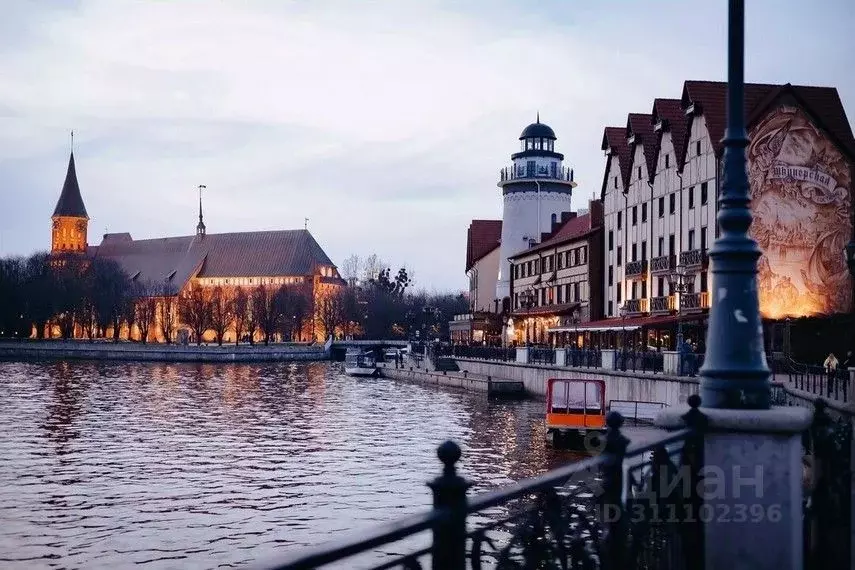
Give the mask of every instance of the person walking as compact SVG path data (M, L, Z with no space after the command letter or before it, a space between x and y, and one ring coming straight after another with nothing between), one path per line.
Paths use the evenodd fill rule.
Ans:
M824 361L823 366L825 370L827 378L827 394L830 398L834 390L835 376L839 363L833 352L831 352Z

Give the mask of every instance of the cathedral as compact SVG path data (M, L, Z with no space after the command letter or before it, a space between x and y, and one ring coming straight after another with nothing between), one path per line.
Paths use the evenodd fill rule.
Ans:
M173 303L192 289L220 287L232 292L241 287L249 293L261 286L272 289L291 284L307 297L310 303L307 322L300 335L301 340L321 340L320 327L315 326L315 306L320 298L345 285L335 265L307 229L224 233L208 233L203 219L201 197L199 207L199 218L194 235L135 239L128 233L105 233L99 245L88 245L88 215L78 182L73 151L70 156L65 180L52 217L51 256L57 259L76 259L83 261L105 258L115 261L143 294L157 298L159 303ZM148 334L148 341L163 341L161 327L155 326ZM123 337L138 340L139 331L123 331ZM182 323L176 322L176 338L183 327Z

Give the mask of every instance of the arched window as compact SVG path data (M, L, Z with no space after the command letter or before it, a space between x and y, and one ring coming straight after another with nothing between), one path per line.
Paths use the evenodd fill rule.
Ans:
M557 220L557 216L554 212L551 216L551 222L553 225L556 224Z

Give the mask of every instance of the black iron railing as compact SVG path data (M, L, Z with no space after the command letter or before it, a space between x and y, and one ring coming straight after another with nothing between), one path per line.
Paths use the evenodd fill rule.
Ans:
M529 363L540 364L555 364L555 350L551 348L530 347L529 352Z
M782 363L790 383L794 388L808 392L812 394L846 403L852 400L849 371L843 368L835 369L828 369L821 366L804 364L789 360Z
M676 309L675 304L675 297L671 296L659 296L650 298L650 313L660 313L669 312Z
M639 260L626 263L625 271L627 278L641 276L646 272L648 263L647 260Z
M852 423L850 418L834 420L828 413L826 403L821 398L816 402L812 425L803 439L806 453L803 460L805 470L809 475L805 491L804 512L804 536L805 568L809 570L843 570L851 568L852 500Z
M495 360L505 362L512 362L516 360L516 349L512 348L477 346L453 346L453 357L491 360Z
M651 266L650 264L651 273L661 273L668 272L676 268L676 255L665 255L656 257L651 260Z
M699 267L708 265L708 259L707 251L702 249L695 249L690 251L680 252L680 265L691 267Z
M692 395L689 400L692 409L684 415L686 428L658 438L650 444L629 448L630 440L620 431L624 420L618 412L609 412L606 435L592 457L511 486L468 499L465 492L470 485L455 470L462 451L454 442L445 442L437 451L444 466L442 474L428 484L433 494L433 510L383 526L362 535L321 546L266 567L278 570L307 570L345 561L351 569L353 557L380 549L397 553L383 556L370 568L454 570L489 568L648 569L703 569L703 533L699 491L703 464L703 431L707 420L699 410L700 398ZM429 546L408 548L400 544L421 534Z
M613 370L639 372L651 372L655 374L663 372L664 360L664 356L662 353L653 351L639 351L619 350L614 352Z
M601 368L602 364L602 352L598 349L588 349L566 348L565 366L577 367Z

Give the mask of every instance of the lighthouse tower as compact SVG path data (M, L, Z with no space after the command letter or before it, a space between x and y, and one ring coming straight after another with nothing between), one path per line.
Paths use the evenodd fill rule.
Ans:
M512 155L512 165L501 170L498 185L503 190L503 217L500 250L500 261L496 295L503 304L510 294L510 266L508 258L540 242L562 219L562 214L571 212L571 201L572 191L576 184L573 180L573 171L563 166L564 156L555 151L556 136L552 128L541 122L538 114L536 122L529 125L523 130L519 138L521 145L520 151Z

